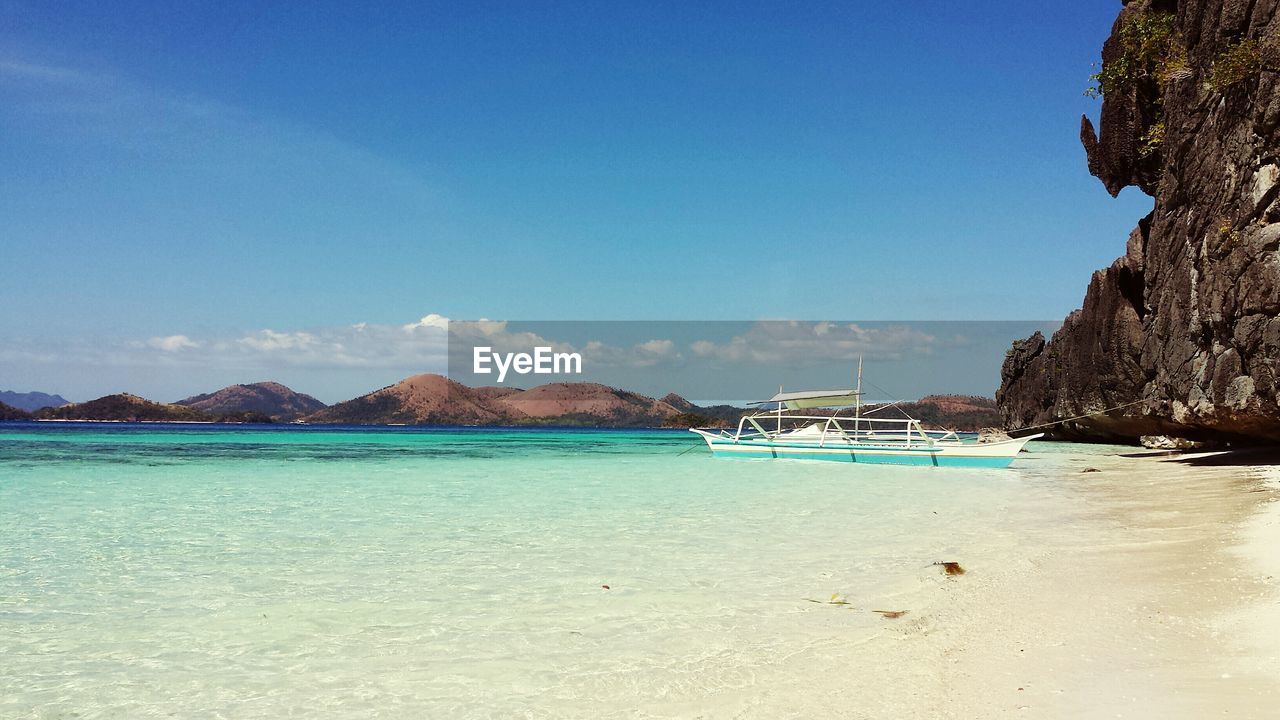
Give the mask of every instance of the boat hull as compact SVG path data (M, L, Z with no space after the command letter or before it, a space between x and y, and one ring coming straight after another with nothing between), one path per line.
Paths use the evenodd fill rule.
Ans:
M765 440L735 440L700 432L715 457L819 460L852 463L942 467L1005 468L1009 466L1023 446L1031 437L993 443L921 444L912 447L828 443L823 445Z

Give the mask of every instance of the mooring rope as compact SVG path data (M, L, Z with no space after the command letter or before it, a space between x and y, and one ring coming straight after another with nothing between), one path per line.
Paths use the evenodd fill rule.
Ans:
M677 457L681 456L691 451L700 447L704 446L705 444L704 442L700 442L688 448L677 454Z
M1010 432L1020 432L1048 427L1072 421L1105 414L1113 411L1125 408L1142 403L1149 402L1145 399L1135 401L1102 410L1101 410L1034 426L1015 428L1011 429Z

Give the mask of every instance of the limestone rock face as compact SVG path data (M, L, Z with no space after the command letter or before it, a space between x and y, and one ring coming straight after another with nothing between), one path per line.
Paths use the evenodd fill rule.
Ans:
M1126 186L1136 186L1155 197L1155 208L1131 233L1125 255L1092 277L1081 309L1071 314L1049 342L1036 335L1015 345L1006 358L998 399L1006 426L1015 429L1126 405L1105 415L1079 419L1052 429L1057 436L1114 441L1155 434L1202 440L1280 439L1280 407L1277 403L1277 376L1280 366L1280 0L1134 0L1124 5L1103 50L1103 66L1125 62L1127 26L1135 19L1167 13L1172 20L1173 63L1104 95L1099 135L1085 118L1081 132L1090 170L1113 196Z

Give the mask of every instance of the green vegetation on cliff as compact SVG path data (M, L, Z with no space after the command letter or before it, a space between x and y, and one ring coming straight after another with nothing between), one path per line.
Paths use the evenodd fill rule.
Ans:
M1129 92L1142 80L1152 80L1162 83L1175 73L1185 68L1186 56L1174 33L1174 14L1167 12L1152 11L1126 16L1121 22L1118 34L1121 50L1120 54L1103 64L1102 68L1090 78L1093 84L1085 92L1092 98Z
M1215 60L1210 70L1207 84L1210 89L1221 92L1258 73L1262 68L1262 47L1255 39L1244 39L1227 47Z

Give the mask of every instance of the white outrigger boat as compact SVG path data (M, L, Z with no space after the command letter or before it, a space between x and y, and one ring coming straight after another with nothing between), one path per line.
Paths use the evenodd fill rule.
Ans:
M753 404L766 406L776 404L776 410L764 409L741 417L735 433L724 430L690 429L705 440L713 455L717 457L788 458L824 460L858 463L959 467L1007 468L1026 443L1043 435L988 441L979 437L962 437L954 431L925 430L916 419L876 418L861 415L861 389L779 393L769 400ZM854 416L794 414L807 409L855 407Z

